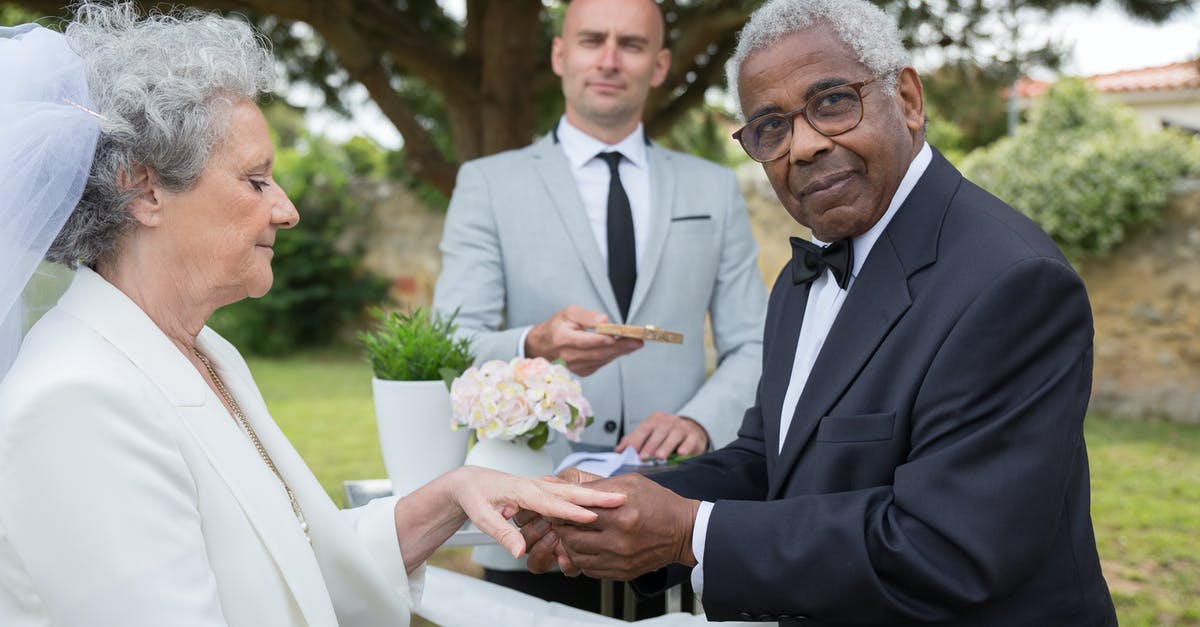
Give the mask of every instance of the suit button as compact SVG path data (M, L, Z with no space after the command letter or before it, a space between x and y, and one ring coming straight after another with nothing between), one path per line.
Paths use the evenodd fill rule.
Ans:
M617 427L617 423L613 420L607 420L604 425L604 430L608 433L612 433L616 431Z

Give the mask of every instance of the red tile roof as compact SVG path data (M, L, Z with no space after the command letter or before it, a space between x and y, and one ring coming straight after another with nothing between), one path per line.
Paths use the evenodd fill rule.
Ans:
M1100 92L1132 92L1174 90L1200 87L1200 60L1190 60L1165 65L1120 71L1111 73L1088 76L1083 79ZM1016 86L1019 97L1025 98L1036 97L1045 91L1054 83L1026 78L1020 78Z

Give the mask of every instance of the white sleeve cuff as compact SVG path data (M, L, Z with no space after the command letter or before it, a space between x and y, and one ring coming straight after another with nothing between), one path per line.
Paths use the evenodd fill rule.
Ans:
M693 590L697 597L703 597L703 564L708 522L714 505L714 502L702 501L697 511L692 534L692 550L697 562L691 573L690 579Z
M526 339L532 328L532 326L525 328L520 335L516 351L516 357L521 358L526 358L525 349Z
M400 498L393 496L375 499L363 506L348 510L341 510L341 514L349 519L376 564L382 571L391 585L410 599L414 609L419 608L424 586L425 564L421 565L409 575L406 570L396 533L395 518L395 504Z

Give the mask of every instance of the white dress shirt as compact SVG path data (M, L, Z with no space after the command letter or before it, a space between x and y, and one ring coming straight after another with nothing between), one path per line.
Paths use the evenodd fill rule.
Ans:
M560 120L556 130L558 142L566 157L602 258L607 264L607 203L611 175L608 165L596 156L603 152L620 152L623 157L618 166L619 175L630 204L634 228L636 261L639 266L644 256L651 214L650 177L643 126L640 122L633 132L616 144L606 144L570 124L564 114ZM520 335L517 351L518 357L524 357L525 341L531 326Z
M850 280L845 291L839 287L828 269L812 282L795 353L789 386L785 395L780 418L780 451L782 451L791 421L812 368L837 315L874 245L927 168L932 158L931 148L926 142L910 165L884 215L867 232L853 238L853 266ZM691 575L691 583L696 594L701 596L703 584L703 555L708 523L714 503L705 501L700 505L693 528L692 547L698 563ZM823 245L827 244L813 238L814 244Z

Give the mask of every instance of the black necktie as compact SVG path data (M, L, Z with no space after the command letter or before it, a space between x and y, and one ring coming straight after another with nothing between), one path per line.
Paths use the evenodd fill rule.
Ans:
M622 155L618 152L602 152L597 156L608 164L611 173L607 205L607 228L608 274L621 314L623 321L627 320L637 275L634 229L630 203L619 176L618 168Z
M827 268L831 271L840 289L847 289L853 265L852 255L853 247L849 237L834 242L825 247L818 246L808 241L795 237L790 237L793 254L792 265L793 282L797 285L813 281Z

